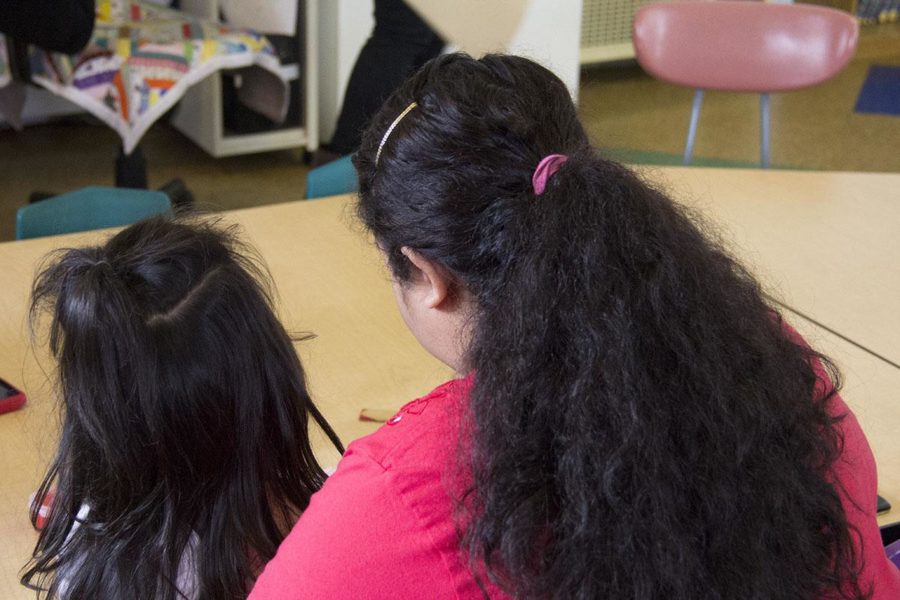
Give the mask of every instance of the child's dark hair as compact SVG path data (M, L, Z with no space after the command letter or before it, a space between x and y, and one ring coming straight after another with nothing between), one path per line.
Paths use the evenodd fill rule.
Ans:
M32 321L46 310L52 315L49 332L50 349L58 361L62 419L59 449L40 488L39 499L56 486L52 507L22 582L49 597L108 599L242 598L325 477L311 450L308 426L310 416L340 451L340 441L312 402L306 390L303 370L289 337L275 315L266 274L230 230L200 219L172 221L157 217L128 227L100 246L59 251L37 277L32 292ZM87 505L87 517L76 525L76 514ZM181 589L187 576L191 590Z
M459 499L462 540L473 562L515 597L575 599L816 598L825 593L860 598L857 560L839 493L828 472L841 451L842 438L827 407L838 386L837 374L826 360L833 383L822 384L812 366L821 357L790 339L780 318L764 299L757 283L666 195L591 147L564 84L546 69L522 57L490 55L478 60L458 54L435 58L390 98L368 128L355 160L360 182L359 215L387 256L395 279L406 282L415 268L400 251L407 246L441 266L473 300L472 337L465 364L475 373L470 410L472 445L461 456L474 478L467 497ZM539 196L532 187L532 175L541 158L555 152L569 157ZM418 103L397 124L375 156L389 126L413 102Z

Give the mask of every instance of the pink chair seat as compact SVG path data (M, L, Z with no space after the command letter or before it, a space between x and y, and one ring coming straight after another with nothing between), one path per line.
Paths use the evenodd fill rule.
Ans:
M681 1L653 3L639 8L634 21L633 38L637 59L643 68L656 78L675 84L709 90L755 92L759 93L794 90L816 85L833 77L849 63L855 51L859 30L856 20L849 14L838 10L808 5L792 5L724 0L720 1Z

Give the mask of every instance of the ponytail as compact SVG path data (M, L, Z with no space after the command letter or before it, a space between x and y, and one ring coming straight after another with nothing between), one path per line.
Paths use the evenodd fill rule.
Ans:
M155 395L152 390L134 386L134 382L152 380L153 365L148 363L148 352L135 315L140 311L124 282L98 247L59 252L51 260L51 264L35 281L32 294L32 323L48 303L52 307L53 315L49 331L49 344L52 354L58 358L60 387L79 392L66 395L66 417L78 422L78 429L90 438L108 440L108 447L96 457L104 462L101 469L107 472L119 472L141 462L136 445L128 439L135 435L134 426L143 428L150 424L141 401ZM87 374L96 374L88 389L80 389ZM124 410L121 406L122 400L134 400L134 405Z
M713 237L662 192L591 148L563 84L542 67L518 57L450 55L433 60L390 98L372 124L355 159L360 176L359 215L388 256L395 278L403 281L409 273L398 248L410 247L447 269L473 297L475 312L467 364L475 375L461 464L471 474L472 488L459 501L463 543L474 563L516 598L812 598L827 593L860 598L848 523L827 472L840 452L840 441L827 407L838 383L817 395L813 353L791 341L752 277L713 241ZM538 194L531 180L536 168L548 153L568 156ZM396 126L376 166L371 159L385 125L413 100L419 105Z

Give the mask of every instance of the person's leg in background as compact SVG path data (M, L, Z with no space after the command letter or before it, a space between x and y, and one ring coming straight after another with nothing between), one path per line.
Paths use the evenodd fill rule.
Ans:
M332 159L354 152L359 145L362 131L371 117L380 107L383 102L405 79L426 62L440 53L446 43L402 0L375 0L375 26L372 34L362 49L350 77L332 141L315 155L314 164L322 164Z

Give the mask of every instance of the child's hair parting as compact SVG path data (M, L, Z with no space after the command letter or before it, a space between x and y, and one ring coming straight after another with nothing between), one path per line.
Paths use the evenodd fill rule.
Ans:
M359 173L359 216L374 235L399 283L408 282L416 269L400 250L407 246L442 267L472 300L472 339L465 362L475 375L469 410L471 447L460 447L461 464L472 476L472 486L458 502L462 542L473 564L516 597L574 599L816 598L824 595L863 597L856 580L859 567L849 526L829 470L841 451L841 436L828 406L840 383L829 362L794 340L751 276L664 193L592 148L565 85L548 70L524 58L491 54L479 60L453 53L431 61L389 98L368 129L354 161ZM830 372L816 373L820 359Z
M49 312L49 347L57 360L62 423L58 450L36 496L56 495L22 582L47 597L106 599L242 598L325 477L310 447L309 417L341 452L341 442L310 399L293 342L275 315L267 274L246 246L237 241L235 230L201 218L170 220L156 217L128 227L101 245L56 252L33 285L31 315L33 324Z

